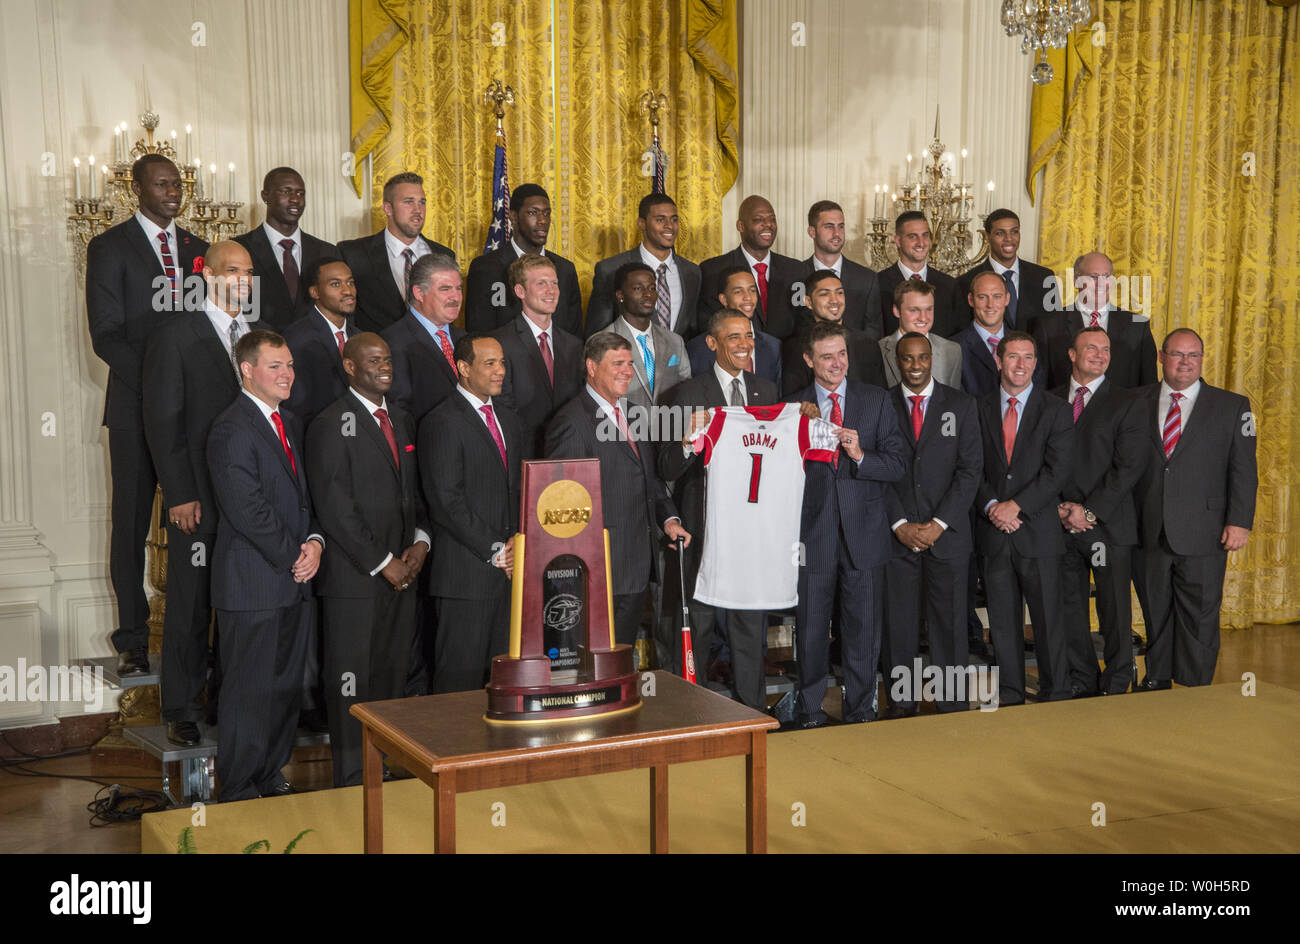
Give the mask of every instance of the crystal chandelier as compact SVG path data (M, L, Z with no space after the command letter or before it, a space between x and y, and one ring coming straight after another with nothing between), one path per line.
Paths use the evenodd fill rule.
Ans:
M1037 50L1037 63L1031 71L1032 82L1041 86L1050 83L1055 73L1048 63L1046 50L1050 48L1062 48L1066 45L1069 33L1077 26L1088 22L1091 18L1090 0L1003 0L1001 11L1001 23L1007 36L1022 34L1021 50L1025 55Z

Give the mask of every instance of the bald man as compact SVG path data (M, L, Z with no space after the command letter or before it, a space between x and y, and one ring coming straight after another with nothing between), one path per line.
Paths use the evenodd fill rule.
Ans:
M246 249L237 242L223 241L209 247L202 272L207 291L202 311L175 313L146 343L143 372L143 412L145 436L162 486L168 545L167 590L162 649L161 703L168 737L175 745L192 746L200 741L198 722L204 713L202 697L208 671L211 612L209 573L218 517L208 470L206 447L210 426L240 392L239 379L232 352L237 339L250 330L248 315L252 302L253 263ZM208 703L215 699L215 678L209 686Z
M782 340L795 332L795 304L802 305L802 287L803 265L798 260L771 251L777 235L776 214L770 202L762 196L751 195L742 202L736 226L741 238L741 245L730 252L704 261L700 266L702 280L697 324L709 325L712 314L723 306L717 297L723 292L722 273L735 266L746 266L754 275L759 291L759 305L754 314L755 328Z

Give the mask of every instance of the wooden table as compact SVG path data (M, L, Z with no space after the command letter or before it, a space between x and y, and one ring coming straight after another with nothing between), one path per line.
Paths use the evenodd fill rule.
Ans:
M357 704L350 709L363 725L364 851L371 854L383 852L382 754L404 767L435 790L434 847L437 853L455 852L455 805L457 793L643 768L650 770L650 852L668 852L668 768L670 764L741 755L746 757L746 846L748 853L766 852L766 731L778 727L778 721L665 671L643 674L641 707L628 712L548 723L501 724L485 721L486 691L478 691ZM652 674L654 695L645 694Z

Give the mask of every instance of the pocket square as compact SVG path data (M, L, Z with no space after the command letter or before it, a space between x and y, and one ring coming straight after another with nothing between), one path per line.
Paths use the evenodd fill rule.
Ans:
M404 451L408 453L416 451L414 444L406 444Z
M675 366L680 362L676 354L672 354L667 364L669 368Z

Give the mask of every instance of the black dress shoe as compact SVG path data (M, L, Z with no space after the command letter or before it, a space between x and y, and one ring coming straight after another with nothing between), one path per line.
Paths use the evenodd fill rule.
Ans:
M197 723L192 721L179 721L167 723L167 738L169 742L182 746L194 746L199 744L201 740L201 734Z
M893 720L901 718L918 716L919 712L919 706L907 707L903 705L891 705L885 709L882 715L882 719L887 720Z
M316 708L312 708L301 712L299 718L299 726L314 733L328 733L329 729L327 721L323 712Z
M268 792L260 794L263 797L271 797L292 795L297 792L290 783L284 781Z
M1145 692L1171 689L1172 684L1170 680L1160 681L1154 680L1144 677L1141 683L1136 687L1135 691L1140 692Z
M117 672L119 677L130 675L148 674L150 670L147 647L131 648L119 654Z

